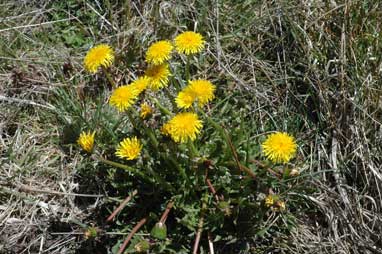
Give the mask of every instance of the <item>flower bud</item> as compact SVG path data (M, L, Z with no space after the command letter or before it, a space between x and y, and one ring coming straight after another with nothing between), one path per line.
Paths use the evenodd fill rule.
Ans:
M166 239L167 233L167 228L165 224L161 222L157 222L151 231L151 236L153 236L155 238L162 240Z
M229 216L231 215L231 211L230 207L229 202L225 201L221 201L218 203L218 207L223 213L224 211L225 216Z
M148 241L146 240L141 240L141 241L137 243L134 247L135 251L139 253L142 253L148 251L150 249L150 245Z
M97 236L99 229L95 227L88 227L84 234L85 238L85 239L89 239L97 237Z
M296 169L295 168L291 170L289 174L290 176L294 177L299 175L301 173Z

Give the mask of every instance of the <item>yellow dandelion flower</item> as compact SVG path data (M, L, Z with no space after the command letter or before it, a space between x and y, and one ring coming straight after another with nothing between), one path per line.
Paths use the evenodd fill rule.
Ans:
M168 122L164 124L161 128L161 133L166 136L170 136L170 125Z
M86 70L91 73L96 73L98 69L98 68L102 66L106 68L110 66L114 60L114 52L112 48L108 45L104 44L100 44L90 49L87 53L84 59L83 63Z
M265 200L264 202L266 207L270 207L273 206L273 205L275 202L273 195L268 195L265 199Z
M133 105L138 95L138 90L132 86L130 85L124 85L126 86L117 87L119 88L115 89L110 98L109 103L111 105L116 107L120 112L124 111Z
M214 99L215 86L209 81L207 80L195 80L193 81L189 81L189 85L191 92L192 90L195 95L198 102L199 106L203 106L204 105L213 99Z
M154 90L157 90L164 87L168 85L169 80L170 72L168 64L163 64L159 65L155 65L149 66L145 73L145 74L150 80L149 87Z
M177 103L178 108L187 108L191 107L194 101L196 100L195 95L191 90L186 87L181 91L175 99L176 105Z
M285 211L286 207L286 205L284 201L280 200L280 196L271 194L270 194L265 198L264 203L264 205L269 208L271 208L272 211L280 212Z
M177 106L180 108L187 108L191 107L194 101L198 101L198 105L201 107L203 106L214 98L214 92L216 88L215 87L210 81L206 80L196 80L192 81L189 81L189 83L178 95L176 99Z
M267 138L262 144L263 152L268 159L275 163L285 163L289 162L289 160L295 156L297 149L297 145L293 137L286 133L282 132L275 132L277 133L270 134Z
M182 33L175 38L175 44L176 50L180 53L182 53L188 55L197 53L204 49L205 43L205 42L202 35L191 31L187 31Z
M117 157L128 159L126 160L131 160L136 159L139 155L140 153L142 148L142 144L140 142L137 138L138 137L134 137L130 138L126 138L122 141L119 144L117 148L115 153Z
M95 130L94 132L90 132L90 131L88 132L81 132L81 133L78 139L77 138L77 142L82 148L82 149L89 153L91 153L93 149L94 145Z
M150 78L147 77L147 76L144 76L140 77L136 80L131 83L130 86L137 90L138 94L139 94L145 90L148 86L150 82Z
M180 113L173 117L168 123L164 125L164 131L168 133L175 142L183 143L188 141L188 139L192 141L196 139L196 135L199 134L202 128L202 121L198 119L198 116L194 113L186 112L184 113Z
M148 104L144 103L142 104L141 105L141 111L140 115L142 119L144 119L151 115L153 112L153 110Z
M155 43L151 45L148 49L146 53L146 61L151 64L158 65L159 65L170 59L171 53L173 49L171 42L164 40Z

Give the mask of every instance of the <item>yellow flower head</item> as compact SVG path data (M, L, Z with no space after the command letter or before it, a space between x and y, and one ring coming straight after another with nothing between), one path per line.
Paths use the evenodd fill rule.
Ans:
M124 111L130 107L135 101L138 95L138 90L134 87L131 85L124 85L126 86L117 87L119 88L115 89L110 98L109 103L111 105L116 107L120 112Z
M119 144L117 148L115 153L118 157L128 159L126 160L131 160L136 159L139 155L141 151L142 147L142 145L138 139L136 138L138 137L135 137L131 138L126 138L122 141Z
M264 202L265 206L269 208L270 207L272 211L280 212L285 211L286 207L285 202L281 200L280 201L280 196L276 195L269 194L265 199Z
M153 110L148 104L144 103L142 104L141 105L141 111L140 115L142 119L144 119L151 115L153 112Z
M102 66L106 68L110 66L114 60L114 52L112 48L108 45L104 44L100 44L90 49L87 53L84 59L84 66L87 71L91 73L96 73L99 67Z
M205 43L205 42L202 35L191 31L187 31L182 33L175 38L175 45L176 49L179 53L183 53L187 55L197 53L204 49Z
M210 81L206 80L196 80L192 81L189 81L189 82L188 86L183 89L178 95L176 99L177 106L180 108L187 108L191 107L194 101L198 101L198 105L201 107L203 106L214 98L214 92L216 88L215 87Z
M94 132L90 132L90 131L88 132L81 132L81 133L78 139L77 138L77 142L82 148L82 149L89 153L91 153L93 149L94 145L95 130Z
M196 95L196 99L198 100L199 106L203 106L204 105L213 99L214 99L214 92L216 88L215 87L210 81L206 80L196 80L194 81L189 81L189 86L191 91Z
M130 86L134 88L138 93L139 94L145 90L148 86L150 82L150 80L147 76L143 76L141 77L140 77L136 80L131 83Z
M194 113L186 112L184 113L180 113L175 116L162 127L162 132L168 133L175 142L183 143L188 141L188 139L192 141L196 139L196 135L199 134L202 128L202 121L198 119L198 116Z
M273 205L275 202L273 195L268 195L265 199L265 205L266 207L270 207L273 206Z
M171 53L173 49L171 42L164 40L155 43L151 45L148 49L146 53L146 61L151 64L158 65L159 65L170 59Z
M160 131L161 131L162 134L166 136L170 136L170 125L168 122L166 123L162 126Z
M286 133L282 132L275 132L277 133L270 134L267 138L262 144L263 152L268 159L275 163L285 163L290 162L288 161L296 155L297 145L293 137Z
M164 87L168 85L169 80L170 72L168 64L163 64L159 65L153 65L148 67L145 73L146 76L150 79L149 86L152 90L157 90Z
M176 105L177 103L178 108L187 108L191 107L194 101L196 100L195 95L191 90L186 87L186 88L181 91L175 99Z

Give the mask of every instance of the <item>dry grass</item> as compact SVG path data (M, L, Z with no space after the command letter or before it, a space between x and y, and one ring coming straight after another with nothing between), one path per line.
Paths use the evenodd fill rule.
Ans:
M60 147L60 132L62 128L51 116L58 113L51 95L56 88L75 85L79 90L89 88L82 72L81 61L89 42L113 42L122 60L130 59L132 54L144 54L139 48L159 38L164 38L184 29L195 27L208 37L209 44L207 56L211 63L199 74L214 73L217 81L227 87L227 91L236 94L235 102L247 104L253 114L248 118L257 123L258 133L273 129L287 129L301 134L298 141L302 144L299 155L307 161L300 167L304 174L311 175L311 183L314 193L291 193L290 199L300 198L308 210L300 213L299 224L291 236L272 240L277 249L258 249L259 253L382 253L382 89L381 28L382 4L377 1L252 1L223 1L209 5L202 1L192 1L188 4L173 0L159 3L155 1L127 1L115 4L88 1L78 4L81 8L69 8L75 1L64 4L47 2L10 1L0 4L0 84L0 230L0 253L74 253L83 240L76 234L78 227L73 227L87 220L102 201L93 197L84 197L89 201L81 205L72 194L78 192L77 171L84 166L78 153ZM138 74L128 70L116 70L121 83ZM71 27L75 28L74 34L82 33L81 42L70 41ZM56 231L74 232L63 235L50 234ZM69 66L68 75L62 71ZM129 64L136 65L133 59Z

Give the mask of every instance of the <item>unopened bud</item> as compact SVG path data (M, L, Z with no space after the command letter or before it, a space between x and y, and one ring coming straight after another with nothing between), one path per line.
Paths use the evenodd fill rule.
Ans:
M148 241L147 240L143 240L139 242L134 246L134 248L136 252L141 253L145 252L150 249L150 245Z
M289 174L290 176L294 177L299 175L301 173L296 169L292 169Z
M88 227L84 234L85 238L85 239L89 239L97 237L98 231L99 231L98 228L94 227Z
M151 231L151 235L155 238L162 240L166 239L167 235L167 228L165 224L161 222L157 222Z
M224 212L225 216L230 216L231 214L231 209L229 203L230 202L224 201L220 201L218 204L219 209Z

